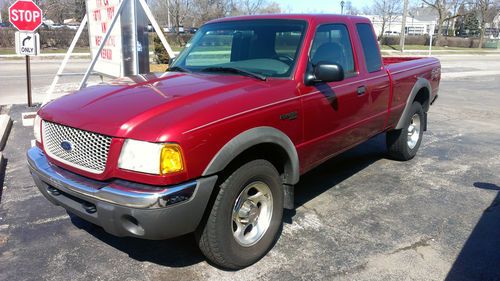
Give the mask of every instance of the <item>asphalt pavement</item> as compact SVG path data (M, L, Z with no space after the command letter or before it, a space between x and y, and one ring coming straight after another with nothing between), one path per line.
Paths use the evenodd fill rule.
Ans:
M451 280L500 280L500 113L498 109L500 102L500 56L458 56L443 58L443 79L440 89L440 97L430 111L428 129L417 157L409 162L399 162L386 159L385 136L378 136L326 163L303 176L296 189L296 213L286 213L281 238L267 256L251 267L235 272L220 270L207 263L190 235L163 241L148 241L130 238L117 238L107 234L100 228L68 214L61 208L51 205L36 189L26 166L25 153L33 136L30 128L21 126L21 112L32 110L18 104L8 109L15 123L3 154L5 159L2 167L6 169L0 194L0 280Z

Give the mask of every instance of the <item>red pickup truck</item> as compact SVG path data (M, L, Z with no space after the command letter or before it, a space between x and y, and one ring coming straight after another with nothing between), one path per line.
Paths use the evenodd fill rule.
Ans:
M387 134L388 155L397 160L409 160L415 156L427 124L427 112L437 96L441 72L439 60L432 58L382 58L370 20L362 17L330 15L269 15L226 18L209 22L202 27L165 73L134 76L87 88L54 101L41 108L35 122L36 146L27 152L28 163L36 185L49 201L117 236L130 236L148 239L164 239L193 232L202 251L211 262L225 268L236 269L251 265L268 252L281 231L283 209L292 209L294 188L301 175L336 155L381 133Z

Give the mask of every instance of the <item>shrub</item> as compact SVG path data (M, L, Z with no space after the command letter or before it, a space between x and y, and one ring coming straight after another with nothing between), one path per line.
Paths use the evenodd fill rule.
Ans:
M41 28L37 31L40 35L40 42L41 48L57 48L68 49L77 31L66 29L50 30ZM11 28L7 29L0 29L0 47L5 48L15 48L15 29ZM89 39L88 34L86 30L80 36L79 42L78 40L76 47L89 47Z
M160 64L168 64L170 58L162 43L158 36L154 32L150 37L150 43L152 41L154 46L153 46L155 58L155 61ZM167 41L173 49L174 47L179 48L183 48L188 41L192 38L192 34L181 34L178 36L175 34L167 34L166 37ZM151 37L153 37L153 40L151 40Z
M455 47L466 48L478 48L479 44L479 39L468 38L454 37L441 37L438 42L439 46ZM484 48L484 43L483 46Z
M408 45L428 45L429 43L429 36L427 35L409 35L411 36L406 36L405 40L405 44ZM381 43L384 45L399 45L400 41L400 36L388 36L382 38Z

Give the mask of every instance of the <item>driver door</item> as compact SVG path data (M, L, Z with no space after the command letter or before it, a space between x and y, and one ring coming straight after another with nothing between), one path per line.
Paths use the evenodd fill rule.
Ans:
M369 98L365 91L363 82L359 78L359 73L352 46L352 40L347 25L340 23L321 25L317 28L309 56L310 72L319 61L339 64L344 68L345 80L338 82L324 83L322 82L302 89L302 96L304 115L304 145L299 153L306 167L313 167L339 152L365 139L369 133L360 125L362 120L368 117L369 111Z

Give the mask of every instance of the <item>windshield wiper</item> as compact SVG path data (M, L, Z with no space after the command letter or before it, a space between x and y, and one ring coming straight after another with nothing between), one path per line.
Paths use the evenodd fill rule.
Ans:
M185 68L178 66L172 66L174 67L170 67L165 71L170 72L183 72L190 73L191 71Z
M222 72L238 74L258 79L262 81L266 81L267 77L263 75L244 70L232 67L208 67L201 70L203 72Z

